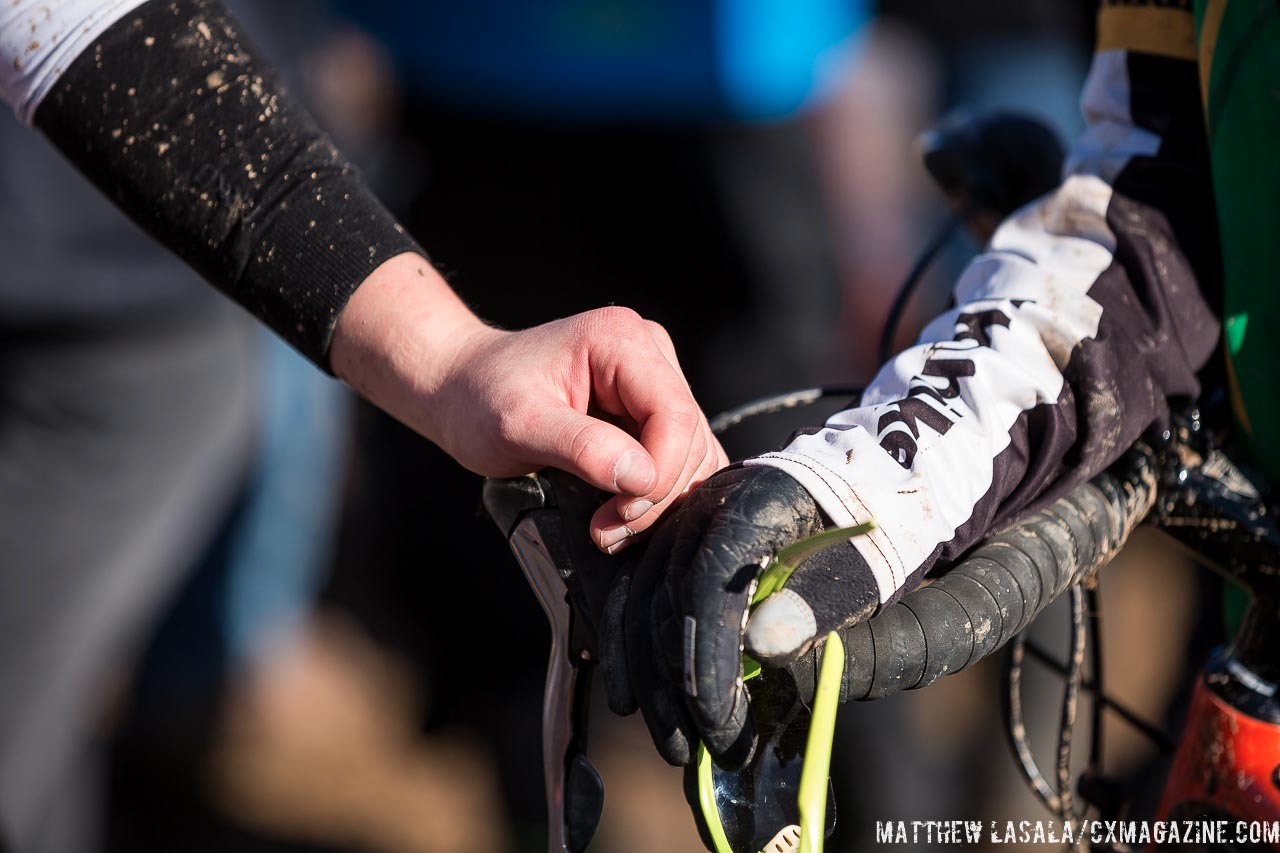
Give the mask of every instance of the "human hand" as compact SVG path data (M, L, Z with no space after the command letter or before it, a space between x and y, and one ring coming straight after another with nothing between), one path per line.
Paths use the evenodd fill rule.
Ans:
M666 332L625 308L603 308L515 333L487 327L463 306L424 259L407 254L386 263L357 290L340 318L331 352L335 371L368 398L442 447L469 470L491 477L519 476L547 466L562 469L614 495L591 519L590 534L597 546L613 554L629 545L689 490L728 462L689 390Z
M725 470L708 479L656 532L643 555L619 576L605 609L601 641L603 675L610 706L616 713L629 714L639 706L660 754L671 764L686 765L694 760L700 739L719 763L730 768L745 764L754 749L755 736L742 669L743 648L766 666L790 665L829 632L869 617L879 604L878 588L867 564L849 543L836 544L803 560L781 589L759 604L748 619L748 608L759 572L783 547L822 531L829 524L808 492L794 479L776 468L748 466Z
M613 554L635 541L633 536L650 527L670 505L728 461L684 381L669 338L661 327L624 308L604 308L515 333L484 328L460 354L456 368L437 397L456 412L441 438L441 445L467 468L489 476L506 477L547 466L564 470L601 489L618 494L591 518L591 536L601 549Z

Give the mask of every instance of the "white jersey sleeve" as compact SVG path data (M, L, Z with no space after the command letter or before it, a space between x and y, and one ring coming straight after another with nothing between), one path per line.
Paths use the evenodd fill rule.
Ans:
M1008 484L996 484L1002 455L1020 454L1018 425L1039 407L1055 407L1065 388L1063 372L1079 344L1096 336L1103 310L1089 291L1112 262L1116 241L1105 219L1112 189L1097 177L1070 178L1061 190L1010 218L997 230L987 251L971 263L954 288L959 307L931 322L915 345L889 362L870 385L858 407L835 414L817 433L799 436L785 449L748 462L778 467L798 479L837 525L848 526L875 518L880 526L854 543L874 573L884 602L977 514L991 515L980 506L1007 495Z
M40 104L72 62L99 36L118 20L148 0L0 0L0 98L13 109L23 123L30 125Z
M1116 460L1149 426L1167 416L1170 397L1199 394L1199 373L1214 351L1221 327L1209 306L1221 280L1211 238L1216 232L1196 68L1179 45L1194 44L1190 12L1168 10L1180 50L1157 55L1118 50L1105 37L1115 9L1103 8L1103 36L1081 101L1090 129L1072 150L1060 188L1014 214L998 228L985 252L972 261L953 289L957 307L928 325L916 344L881 369L856 407L837 413L821 428L800 435L782 450L746 462L780 468L803 484L834 523L844 526L876 519L879 528L852 542L875 576L882 604L912 589L934 564L954 559L993 529L1055 498Z

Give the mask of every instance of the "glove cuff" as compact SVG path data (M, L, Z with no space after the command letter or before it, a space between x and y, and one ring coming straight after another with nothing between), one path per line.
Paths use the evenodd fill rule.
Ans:
M873 519L872 512L838 474L810 456L786 449L743 461L744 465L776 468L794 478L803 486L834 525L840 527L853 527ZM909 578L917 567L907 565L884 531L878 528L851 541L850 547L856 552L859 563L865 566L869 577L874 580L874 604L885 605L900 597Z

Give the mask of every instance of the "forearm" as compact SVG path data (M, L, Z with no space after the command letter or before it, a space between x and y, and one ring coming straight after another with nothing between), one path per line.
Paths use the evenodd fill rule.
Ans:
M284 91L271 68L219 3L208 0L153 1L129 10L73 58L36 105L39 86L15 106L33 112L34 124L126 213L213 283L247 308L315 362L327 368L330 338L339 314L356 288L388 259L419 250L310 118ZM131 4L69 2L66 7L95 6L96 21Z
M419 255L407 252L380 265L352 296L338 320L330 348L332 371L365 397L444 448L454 447L450 424L466 420L449 411L449 403L440 393L454 366L463 361L462 352L468 345L500 332L484 325L448 286L440 275Z
M269 66L216 0L66 0L55 6L24 0L0 2L0 96L39 128L128 215L322 367L330 367L375 403L436 443L470 470L491 476L514 476L552 465L620 495L597 510L590 533L600 548L623 548L693 486L727 461L691 395L665 330L622 308L605 308L515 333L488 328L465 307L304 111L283 91ZM631 424L633 434L587 412L598 409Z

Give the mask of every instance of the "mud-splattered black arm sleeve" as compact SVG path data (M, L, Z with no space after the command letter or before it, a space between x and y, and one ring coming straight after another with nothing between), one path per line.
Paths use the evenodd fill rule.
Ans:
M34 123L82 172L146 230L320 366L328 370L328 346L339 313L360 283L381 263L401 253L422 251L373 195L308 114L284 90L271 67L217 0L152 0L118 20L74 60L36 110Z

